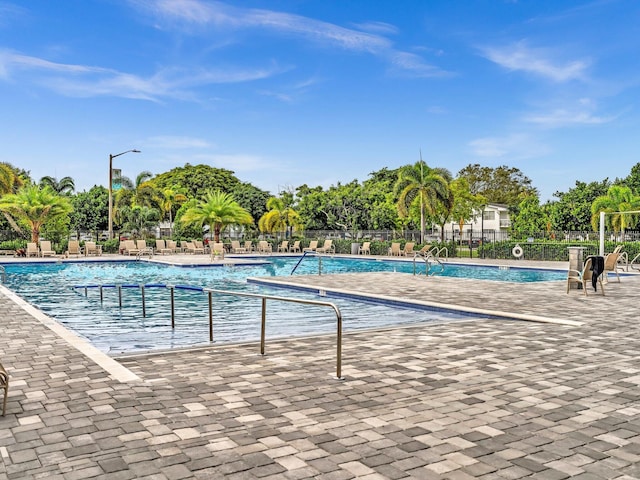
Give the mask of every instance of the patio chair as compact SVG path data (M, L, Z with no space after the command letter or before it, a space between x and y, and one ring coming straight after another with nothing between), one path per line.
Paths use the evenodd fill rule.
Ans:
M162 239L157 239L156 242L156 253L158 253L162 255L169 254L173 253L173 250L171 248L167 247L166 241Z
M203 241L201 240L193 240L196 249L196 253L206 253L209 248L208 246L205 246Z
M66 252L66 256L68 257L72 255L80 256L83 255L83 250L80 246L78 240L70 240L68 243L68 247Z
M210 252L211 256L211 260L218 259L218 258L223 259L224 259L225 249L224 243L220 242L219 243L215 243L211 244Z
M49 241L44 240L40 241L40 254L42 257L51 256L55 256L56 252L52 249L51 242Z
M181 252L181 250L178 246L176 242L173 240L166 240L166 248L170 250L171 250L172 253L177 253Z
M231 252L234 253L245 253L247 252L246 248L241 246L240 242L236 240L232 240L231 243Z
M413 242L407 242L404 248L401 253L405 256L413 256L414 254L414 247L415 243Z
M122 254L131 256L132 255L137 255L139 254L139 250L136 245L136 242L133 240L125 240L123 243L124 250Z
M27 242L26 253L26 257L32 257L30 256L38 257L40 254L39 248L36 242L30 242L28 244Z
M247 253L254 251L254 247L252 241L245 241L244 243L244 247Z
M97 256L101 256L102 254L102 245L97 245L96 242L92 241L86 241L85 244L84 248L85 256L93 255Z
M278 247L278 252L288 252L288 241L282 241L280 245Z
M393 242L389 248L388 251L388 255L393 256L401 256L401 252L400 243L398 242Z
M152 247L147 245L145 240L137 240L136 242L136 246L138 250L137 256L146 255L153 256L154 252Z
M613 252L605 255L604 268L604 272L603 274L605 282L608 282L608 273L610 272L615 273L618 283L620 282L620 278L618 272L618 268L624 268L617 263L621 255L623 245L617 245Z
M366 255L370 255L371 254L370 249L371 242L364 242L358 249L358 254Z
M272 253L272 247L270 243L266 241L260 241L259 240L257 249L258 253Z
M311 240L309 246L303 249L303 252L314 252L317 250L318 242L317 240Z
M331 239L327 239L326 241L325 239L323 246L316 249L317 254L318 253L335 253L335 248L332 244L332 240Z
M598 275L594 280L594 273L592 270L592 265L595 257L587 257L584 264L582 271L572 270L571 268L568 272L567 281L567 294L569 293L571 285L575 283L579 285L584 291L586 297L588 288L594 288L597 292L597 287L598 283L603 296L605 295L602 279L602 275Z
M299 240L295 240L293 245L289 247L289 251L292 252L301 252L300 242Z

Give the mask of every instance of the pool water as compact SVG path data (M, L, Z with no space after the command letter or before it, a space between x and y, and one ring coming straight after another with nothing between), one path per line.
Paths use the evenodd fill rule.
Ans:
M186 285L236 291L313 299L320 299L309 293L268 288L246 282L247 277L288 276L300 258L274 258L262 257L256 260L269 263L245 266L188 268L143 262L69 262L54 264L6 264L6 286L47 314L85 338L104 352L117 354L209 344L208 329L208 296L200 292L175 289L175 330L171 329L170 289L164 288L145 288L146 317L142 313L142 296L139 288L122 288L122 307L120 307L117 288L104 288L101 296L98 288L73 288L89 285ZM367 303L335 298L319 298L336 304L342 312L344 331L407 324L468 320L468 315ZM267 338L333 333L337 330L333 309L272 301L267 301ZM260 334L261 300L234 296L214 295L214 343L226 343L258 340ZM386 271L413 272L413 262L358 260L322 257L322 273ZM535 281L556 279L548 272L532 270L520 271L515 269L505 270L446 265L445 272L452 276L476 276L496 279L519 278L511 281ZM298 267L295 274L318 274L319 258L308 257Z

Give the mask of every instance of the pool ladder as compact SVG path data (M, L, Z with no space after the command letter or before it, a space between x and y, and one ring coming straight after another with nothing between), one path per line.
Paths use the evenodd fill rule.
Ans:
M413 260L413 276L420 274L417 270L416 260L423 257L425 265L425 276L432 276L440 274L444 271L444 264L440 260L437 254L443 249L436 251L436 255L431 254L430 252L424 253L419 252L415 252ZM440 269L438 271L432 270L435 266Z
M307 256L308 255L313 256L317 256L318 260L318 275L322 275L322 255L317 254L317 252L311 251L307 251L303 253L303 254L292 270L290 274L290 275L294 275L293 274L301 263Z
M279 301L311 305L319 307L328 307L333 309L336 316L336 358L336 378L342 380L342 331L342 315L340 309L334 303L322 301L244 292L240 292L185 285L145 284L125 284L117 285L112 284L108 285L87 285L73 286L74 291L83 290L86 298L90 289L100 289L100 303L104 301L104 289L118 289L118 305L122 309L122 289L131 288L139 289L141 293L143 317L146 317L146 303L145 290L152 288L165 288L170 290L171 329L175 329L175 290L184 290L204 293L208 294L209 330L209 341L213 343L213 294L257 298L261 299L261 334L260 351L261 355L265 355L266 333L266 306L267 300Z

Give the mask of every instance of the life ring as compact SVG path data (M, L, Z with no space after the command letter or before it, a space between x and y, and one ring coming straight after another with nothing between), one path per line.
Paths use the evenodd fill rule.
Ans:
M516 245L512 250L512 255L516 258L518 259L522 257L523 255L523 251L522 247L518 244L516 244Z

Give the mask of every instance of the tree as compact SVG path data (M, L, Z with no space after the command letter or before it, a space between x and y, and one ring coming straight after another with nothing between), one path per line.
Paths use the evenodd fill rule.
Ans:
M59 180L56 177L46 176L41 178L39 183L43 187L48 186L55 192L60 195L68 195L72 194L75 190L75 185L74 181L71 177L67 176L64 177Z
M546 208L540 205L539 200L536 196L531 195L526 197L518 204L518 213L512 219L511 231L523 237L539 232L545 231L549 222L549 216Z
M0 199L0 211L6 212L29 227L31 231L31 241L37 243L39 239L40 230L45 223L53 221L62 216L68 216L72 210L71 204L67 198L58 195L48 187L42 188L36 185L28 185L20 189L17 193L6 195Z
M73 211L70 216L71 222L71 228L78 233L78 239L80 230L87 230L95 233L97 241L99 231L108 229L108 192L107 188L100 186L94 186L87 192L81 192L71 197L71 202L73 207Z
M168 215L169 219L169 236L172 237L173 223L173 210L176 205L180 205L189 199L179 190L168 187L161 190L160 205L161 209L164 215Z
M449 184L449 189L453 197L453 202L442 203L436 210L436 215L437 221L440 227L441 241L444 242L444 236L445 224L451 219L457 222L461 233L465 222L473 218L475 213L484 205L486 205L486 200L481 194L471 194L466 178L463 177L452 180Z
M24 183L18 171L8 163L0 163L0 198L5 195L18 192L17 191ZM21 235L22 231L20 227L8 212L3 212L4 217L13 229Z
M299 215L291 206L289 202L293 199L291 197L287 203L284 198L272 197L267 201L266 207L268 211L260 218L258 224L260 231L271 233L275 231L279 231L284 232L288 230L288 237L292 235L294 229L300 228L301 225Z
M394 190L398 193L398 209L400 216L405 217L409 215L409 208L415 201L419 203L421 243L424 243L426 228L426 214L434 216L440 203L450 205L453 199L448 186L448 182L444 175L451 175L445 170L438 170L428 167L424 161L420 160L415 164L401 168L398 177Z
M158 209L150 207L137 205L130 206L132 207L126 206L122 207L120 213L123 220L122 229L129 232L135 237L139 237L152 236L152 229L157 226L160 217L160 213Z
M487 167L483 167L478 164L473 164L466 167L459 171L458 177L466 178L471 194L481 194L489 203L505 204L510 207L515 207L526 196L531 195L538 196L538 192L532 185L532 181L527 177L517 168L502 166L495 168Z
M637 226L639 215L636 211L640 211L640 196L635 195L629 187L613 185L608 190L606 195L596 198L591 206L592 216L591 221L593 229L597 231L599 228L599 220L600 212L611 213L605 217L606 224L612 228L615 232L624 232L625 228ZM623 213L625 212L635 212L637 213Z
M576 181L574 187L565 192L555 192L553 196L558 198L558 200L550 204L550 218L553 229L565 231L588 231L591 229L592 205L596 198L600 196L606 195L608 189L611 185L608 179L598 182L592 182L588 183Z
M251 224L253 220L250 214L235 201L231 195L220 191L213 191L206 193L202 201L187 210L181 218L182 223L202 226L207 225L214 230L214 241L219 243L221 231L229 225L236 224Z
M242 182L234 176L232 171L224 169L216 168L205 165L198 165L194 166L187 163L184 167L177 167L167 172L160 174L155 177L151 181L157 189L161 190L168 187L175 188L181 188L184 194L189 198L201 198L206 192L213 191L218 191L230 193L235 192ZM266 198L261 204L263 209L266 202Z

